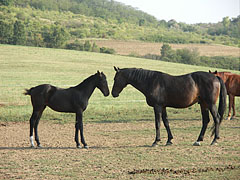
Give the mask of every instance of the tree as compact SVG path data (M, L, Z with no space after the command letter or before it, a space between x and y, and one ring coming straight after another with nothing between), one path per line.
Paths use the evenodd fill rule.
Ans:
M53 48L61 48L66 42L69 38L69 34L64 28L59 25L52 25L50 28L46 26L44 28L42 34L43 39L46 44L46 47Z
M12 38L13 34L13 25L12 23L1 20L0 21L0 43L4 44L8 44L11 43Z
M22 21L18 21L18 19L14 24L13 34L13 38L12 43L15 45L25 45L26 39L26 35L25 26L23 22Z
M13 0L0 0L0 5L3 5L8 6L12 4L13 2Z

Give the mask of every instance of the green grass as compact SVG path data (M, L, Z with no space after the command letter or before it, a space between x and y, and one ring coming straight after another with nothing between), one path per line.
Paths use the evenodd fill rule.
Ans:
M32 109L29 95L24 97L23 93L25 88L30 88L37 85L45 83L49 83L56 86L66 88L78 84L86 78L94 73L98 70L102 71L106 74L110 89L111 90L113 82L114 72L113 65L121 68L128 67L135 67L161 71L174 75L178 75L200 70L208 72L209 68L205 67L186 65L150 60L128 57L95 53L83 52L69 50L28 47L18 46L0 45L0 104L2 104L0 111L0 121L26 121L30 118ZM91 122L125 122L146 120L153 119L153 111L151 107L147 106L144 96L133 87L129 86L123 90L119 97L115 99L110 96L105 98L97 88L90 99L88 108L84 114L84 121ZM197 104L187 109L168 109L170 119L200 119L200 109ZM55 120L55 122L63 123L76 120L73 114L58 113L48 109L44 111L42 120ZM236 98L236 102L237 112L239 112L239 98ZM239 71L232 71L239 74ZM223 69L217 69L220 71Z

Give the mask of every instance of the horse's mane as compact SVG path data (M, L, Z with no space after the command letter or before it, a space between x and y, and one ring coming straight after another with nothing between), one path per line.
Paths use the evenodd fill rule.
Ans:
M160 72L148 70L143 69L139 68L128 68L124 69L121 70L123 70L124 74L129 80L137 82L142 81L143 81L147 80L151 78L158 73L160 73Z
M80 89L86 86L86 84L87 84L91 81L92 81L93 78L95 78L96 74L94 74L90 76L84 80L79 84L73 87L74 88Z

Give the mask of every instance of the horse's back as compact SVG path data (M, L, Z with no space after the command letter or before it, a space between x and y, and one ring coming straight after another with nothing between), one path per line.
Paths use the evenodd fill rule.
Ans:
M240 75L236 74L230 74L226 76L228 77L227 78L225 84L228 91L228 93L230 93L236 96L240 96Z

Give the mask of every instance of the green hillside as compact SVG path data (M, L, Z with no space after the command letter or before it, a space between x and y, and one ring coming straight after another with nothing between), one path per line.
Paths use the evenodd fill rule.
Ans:
M161 71L167 73L174 75L179 75L195 71L200 71L216 70L208 67L195 66L168 62L158 61L113 55L67 50L48 48L43 48L20 46L4 45L0 45L0 104L0 121L28 121L32 111L30 97L23 95L24 89L41 84L48 83L60 87L65 88L76 85L92 74L96 73L98 69L106 74L110 90L111 91L115 72L113 66L122 68L127 67L135 67ZM146 103L143 95L131 86L128 86L121 94L117 100L110 96L105 98L97 88L90 100L88 109L85 114L85 121L96 121L100 119L108 122L118 118L121 121L133 121L141 119L153 119L153 110ZM199 105L197 104L188 109L178 110L185 113L176 114L174 109L169 108L169 116L172 118L178 117L180 119L185 117L190 118L199 117ZM57 113L47 109L44 113L43 119L54 119L66 121L75 121L74 114L70 115L62 113ZM236 111L239 112L239 98L236 98ZM234 72L239 74L239 71L231 71ZM216 69L220 71L224 69ZM190 112L191 116L187 116Z
M134 8L114 1L104 0L16 0L0 0L0 43L11 44L15 44L44 47L64 48L65 45L78 39L94 38L107 39L130 40L137 40L153 42L174 43L199 43L203 44L208 43L221 44L235 46L239 46L239 41L240 35L239 31L240 23L240 17L229 19L227 16L223 21L216 24L200 24L190 25L183 23L179 23L174 20L167 21L163 20L158 20L154 17Z

